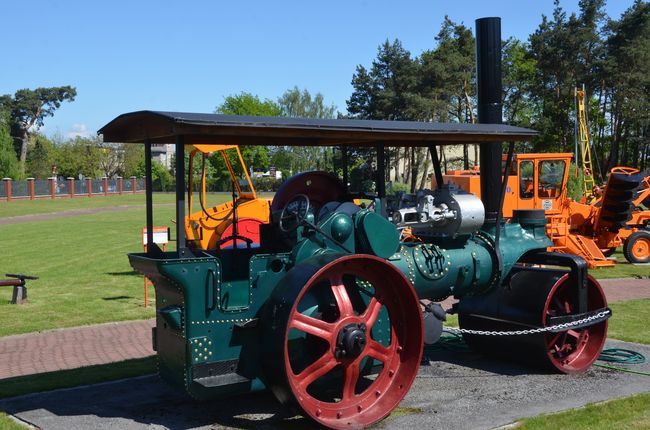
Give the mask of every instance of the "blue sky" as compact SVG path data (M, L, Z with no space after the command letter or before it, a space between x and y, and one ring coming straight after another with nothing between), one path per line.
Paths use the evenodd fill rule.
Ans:
M140 109L210 112L229 95L245 91L274 100L286 90L296 85L313 93L320 92L343 113L346 109L345 101L352 92L350 82L357 64L370 65L382 41L398 38L414 56L435 46L435 37L446 13L454 22L462 22L473 30L476 17L502 16L502 36L524 39L540 24L542 14L551 15L553 0L374 1L340 0L318 1L170 1L164 0L96 1L34 0L2 2L3 17L0 32L2 55L0 65L0 94L13 94L17 89L65 85L76 86L78 95L74 102L64 104L46 123L42 131L51 136L94 135L97 129L121 113ZM606 8L610 17L617 18L634 0L609 0ZM576 11L578 0L562 0L561 5L569 12Z

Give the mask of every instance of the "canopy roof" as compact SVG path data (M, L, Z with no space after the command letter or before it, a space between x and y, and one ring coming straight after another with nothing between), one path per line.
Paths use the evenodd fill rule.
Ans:
M537 134L534 130L504 125L480 124L436 123L407 121L358 120L338 119L314 119L274 117L235 116L229 115L151 111L139 111L120 115L99 130L106 142L145 143L175 143L178 136L183 136L184 144L214 144L298 146L335 146L339 145L370 146L381 144L392 146L420 146L450 144L512 141L527 141Z

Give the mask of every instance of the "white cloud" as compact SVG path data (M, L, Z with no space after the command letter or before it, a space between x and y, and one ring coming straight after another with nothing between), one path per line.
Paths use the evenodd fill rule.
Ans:
M66 132L66 137L70 139L72 139L76 137L82 137L87 138L91 136L91 131L87 128L86 124L80 123L76 123L72 125L72 130L67 133Z

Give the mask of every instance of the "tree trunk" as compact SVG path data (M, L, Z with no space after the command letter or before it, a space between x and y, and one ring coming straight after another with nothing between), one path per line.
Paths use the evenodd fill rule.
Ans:
M411 168L410 193L415 193L416 189L417 182L418 168L416 162L415 147L411 147L411 157L410 164Z
M384 153L385 151L385 181L387 182L391 182L391 159L392 161L391 153L391 149L387 147L386 147Z
M622 136L622 151L620 159L620 165L624 166L628 166L629 164L628 153L629 155L629 138L628 127L626 126Z
M639 168L639 151L640 137L642 132L640 128L641 127L638 127L631 153L632 157L631 167Z
M21 131L21 147L19 161L20 159L20 172L21 178L25 178L25 173L26 161L28 141L28 132L26 128Z
M465 170L469 170L469 151L468 144L463 144L463 169Z
M444 150L445 146L440 144L439 149L439 159L441 160L442 168L443 173L446 173L448 169L447 160L446 154Z
M411 171L411 157L409 152L409 148L404 147L404 169L403 182L404 184L408 184L410 183Z
M430 188L431 184L427 184L428 173L430 164L430 157L426 155L428 155L428 150L425 148L423 160L423 173L421 177L419 189L423 189Z

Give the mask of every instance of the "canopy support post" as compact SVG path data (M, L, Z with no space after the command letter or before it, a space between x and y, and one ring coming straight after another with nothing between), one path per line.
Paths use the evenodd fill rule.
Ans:
M178 256L180 258L191 258L193 255L186 246L185 223L185 158L184 135L177 135L175 149L176 153L175 157L176 179L176 237Z
M428 149L430 153L434 170L434 174L436 182L436 188L441 189L443 185L443 178L441 165L437 150L435 145L429 145Z
M385 172L385 144L376 144L377 160L377 194L380 199L384 199L386 195Z
M146 244L147 242L146 250L147 254L153 255L163 253L154 242L153 237L153 195L151 149L152 145L148 139L145 143L145 188L146 210L146 228L147 233Z
M342 145L341 148L341 158L343 170L343 181L346 193L349 192L348 185L349 178L348 163L348 146L346 145Z

